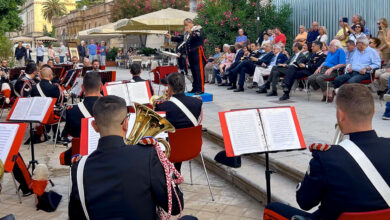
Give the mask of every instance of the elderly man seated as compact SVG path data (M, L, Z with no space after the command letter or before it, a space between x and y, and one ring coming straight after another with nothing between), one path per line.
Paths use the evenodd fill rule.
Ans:
M357 39L356 50L353 54L350 61L347 65L346 73L335 78L334 83L334 88L337 89L346 82L351 83L360 83L361 81L370 79L371 75L370 74L373 70L381 67L381 60L377 51L369 46L369 41L366 37L362 37Z
M257 65L261 66L262 67L257 67L254 74L253 81L254 85L262 86L264 83L264 76L269 76L273 67L284 63L288 60L288 58L285 54L281 53L282 50L280 44L276 44L273 46L273 50L272 55L268 55L271 53L269 53L264 57L260 60L257 61ZM260 93L260 90L256 92Z
M325 102L326 100L327 85L326 80L331 79L337 76L337 72L338 68L342 68L345 67L346 60L346 56L341 44L340 40L332 40L330 44L328 53L325 61L315 72L315 73L308 78L309 85L311 85L314 90L321 88L323 93L323 97L321 101ZM328 102L333 102L333 93L329 90L328 98Z

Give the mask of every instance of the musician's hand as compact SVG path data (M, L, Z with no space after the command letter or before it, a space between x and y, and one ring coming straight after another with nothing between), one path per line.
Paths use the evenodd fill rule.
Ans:
M261 64L262 67L266 67L266 64L264 63Z
M179 51L177 54L180 58L181 54Z
M258 61L258 58L254 57L250 57L250 60L255 62Z
M166 34L165 36L169 39L171 39L172 35L170 34Z
M301 63L300 62L299 67L304 68L305 66L305 64Z
M325 75L330 75L333 71L335 69L332 68L330 68L325 71Z
M278 64L278 66L282 67L286 67L288 65L286 64Z
M313 73L315 74L319 74L321 67L317 68L317 70Z
M5 72L4 71L0 71L0 76L4 76L5 74Z

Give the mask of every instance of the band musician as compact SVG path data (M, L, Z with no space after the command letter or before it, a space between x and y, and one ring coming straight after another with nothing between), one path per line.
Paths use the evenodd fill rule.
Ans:
M204 43L204 37L202 27L199 25L195 25L192 19L188 18L184 20L184 24L186 32L183 37L183 43L185 47L193 78L192 89L189 93L194 93L197 95L204 93L204 68L206 64L206 60L207 60L205 56L203 47ZM170 39L173 37L169 34L165 36Z
M89 72L83 79L83 83L82 88L85 96L84 100L76 105L68 107L65 113L66 123L61 137L66 137L69 135L75 138L79 138L81 131L81 119L83 118L92 117L92 110L93 106L98 99L101 95L100 91L101 91L102 84L100 75L96 72ZM72 147L60 155L60 163L63 165L71 165L72 151Z
M318 205L318 210L313 213L305 212L281 203L269 203L264 213L264 219L291 219L292 216L297 215L312 219L322 219L326 220L337 219L343 212L363 212L387 209L390 204L386 203L390 198L384 191L389 190L390 174L388 158L390 157L390 138L378 137L372 126L372 119L375 112L373 96L368 88L361 84L346 84L340 87L336 97L336 116L341 132L350 137L337 145L312 145L311 149L313 157L310 162L309 167L302 182L297 186L296 199L300 207L305 210L309 210ZM366 171L367 167L373 168ZM377 183L383 180L381 184Z
M201 114L202 110L202 101L197 98L184 95L185 86L185 82L184 75L177 73L173 73L168 75L167 82L168 80L168 88L166 92L167 98L169 100L156 105L155 111L162 111L166 112L166 118L176 129L185 128L196 126L200 123ZM180 171L181 163L175 163L175 166L178 171Z
M149 220L158 219L157 206L168 212L168 196L166 174L154 147L149 145L144 146L138 145L130 146L125 144L124 141L128 127L128 121L126 102L122 98L114 96L106 96L99 99L95 104L93 108L93 114L95 119L92 123L93 128L100 133L100 137L97 149L84 160L84 158L77 162L72 167L72 189L70 197L69 210L69 218L78 220L85 219L147 219ZM180 211L179 200L182 208L184 207L183 196L177 185L170 188L177 191L177 196L172 192L172 214L177 215Z
M31 95L32 87L36 85L36 84L40 82L40 79L38 75L38 68L36 64L32 61L27 64L25 71L25 73L18 78L15 84L15 94L19 97L30 97Z

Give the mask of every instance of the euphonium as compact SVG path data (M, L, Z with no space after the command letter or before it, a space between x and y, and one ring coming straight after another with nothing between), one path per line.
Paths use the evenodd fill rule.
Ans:
M153 95L150 99L150 103L154 108L155 106L157 101L167 101L168 99L168 97L165 92L164 94L160 96L156 95Z
M1 159L0 160L0 182L2 180L4 173L4 165Z
M136 119L133 127L129 135L125 141L126 145L133 145L138 144L142 137L154 137L160 133L166 131L171 132L175 132L174 126L166 119L162 117L157 113L151 109L141 104L134 103L136 115ZM168 159L170 155L170 146L168 142L161 138L156 139L166 147L165 153Z
M335 126L336 129L334 138L332 143L333 145L337 145L343 140L344 136L344 135L341 130L339 125L337 123Z

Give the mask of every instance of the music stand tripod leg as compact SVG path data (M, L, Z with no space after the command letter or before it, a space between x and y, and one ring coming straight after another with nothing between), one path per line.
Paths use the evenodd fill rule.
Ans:
M66 105L63 110L61 112L60 118L57 124L57 127L55 135L54 143L54 147L53 151L54 150L56 149L57 141L57 136L60 129L61 120L66 109Z
M31 155L31 161L29 161L28 169L29 169L31 165L32 169L32 171L31 173L32 175L35 168L35 164L38 164L38 162L39 161L35 160L35 155L33 139L34 131L33 132L32 122L30 122L30 139Z
M267 152L265 152L266 167L265 172L266 184L267 200L267 204L270 204L271 202L271 174L275 172L274 171L270 170L269 165L269 153Z
M16 192L17 196L18 194L19 203L22 204L21 196L20 196L18 188L16 182L13 172L11 172L12 177Z

